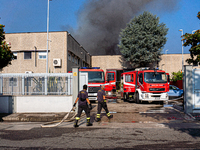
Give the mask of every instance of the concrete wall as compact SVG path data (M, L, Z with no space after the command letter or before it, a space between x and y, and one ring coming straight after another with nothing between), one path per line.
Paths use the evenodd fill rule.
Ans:
M105 72L106 70L107 69L118 69L130 67L125 62L124 64L122 57L121 59L121 55L103 55L101 56L92 56L92 66L95 67L101 67ZM177 72L182 70L182 54L164 54L161 56L161 60L159 63L159 69L161 69L171 74L173 72ZM186 60L186 59L190 58L190 54L184 54L184 65L187 65ZM193 68L200 68L200 66L196 67Z
M105 69L122 69L123 67L127 67L124 64L123 60L121 56L122 55L102 55L98 56L92 56L92 67L99 67L105 71L107 70Z
M182 54L165 54L161 56L161 61L159 63L159 68L166 71L167 72L171 74L173 72L177 72L182 70ZM188 65L188 62L187 64L186 59L190 58L190 54L185 54L183 55L184 65Z
M70 112L71 109L73 104L72 103L72 96L51 96L47 95L49 96L13 96L15 97L9 96L0 96L0 113L40 113L59 112Z

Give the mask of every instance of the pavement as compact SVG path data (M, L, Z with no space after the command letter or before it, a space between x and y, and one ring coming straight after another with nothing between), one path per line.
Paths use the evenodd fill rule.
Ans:
M162 106L158 105L150 105L130 103L108 103L108 107L110 112L113 116L113 118L109 120L106 115L106 113L102 110L101 117L101 122L95 122L96 114L96 108L97 104L93 104L93 108L90 114L91 116L91 121L94 125L90 128L96 127L95 128L144 128L163 128L168 127L172 124L178 127L182 126L188 128L186 127L191 127L200 128L199 126L200 114L185 114L181 105L171 104L166 105ZM28 130L34 127L41 127L42 124L44 127L50 127L55 125L59 123L67 113L15 113L13 114L0 114L1 124L1 128L3 128L3 125L9 124L9 122L11 126L7 130L14 130L12 124L16 127L17 123L19 125L17 129L23 128L21 129ZM73 123L74 121L73 117L75 114L73 111L69 116L63 123L58 126L61 127L73 127ZM78 125L81 127L86 127L86 117L83 112L80 120ZM48 123L47 126L44 125ZM68 120L71 119L71 121Z

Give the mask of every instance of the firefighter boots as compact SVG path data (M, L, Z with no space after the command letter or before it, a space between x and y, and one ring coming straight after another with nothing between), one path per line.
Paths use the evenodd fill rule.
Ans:
M74 128L79 127L78 122L78 120L75 120L74 127L76 127Z
M87 126L92 126L94 124L90 123L90 119L87 118Z
M114 118L112 117L114 116L109 113L107 113L107 115L108 119Z
M97 117L96 122L100 122L101 120L102 119L98 118Z
M101 121L100 116L100 114L97 114L97 117L96 122L97 122Z
M108 116L108 120L109 119L113 118L113 115Z

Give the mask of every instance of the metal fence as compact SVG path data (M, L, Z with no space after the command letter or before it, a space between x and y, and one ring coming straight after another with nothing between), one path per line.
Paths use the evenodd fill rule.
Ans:
M72 95L72 73L32 73L28 74L0 74L0 94L3 95Z

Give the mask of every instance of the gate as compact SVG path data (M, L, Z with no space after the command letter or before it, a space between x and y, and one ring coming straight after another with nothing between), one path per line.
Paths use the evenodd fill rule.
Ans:
M200 69L193 69L193 82L194 80L193 89L193 96L194 102L193 109L200 109Z

